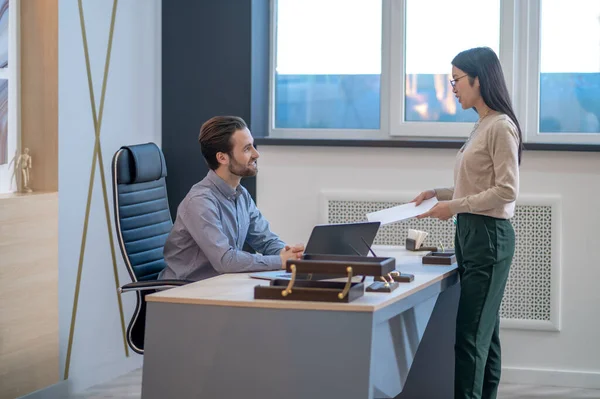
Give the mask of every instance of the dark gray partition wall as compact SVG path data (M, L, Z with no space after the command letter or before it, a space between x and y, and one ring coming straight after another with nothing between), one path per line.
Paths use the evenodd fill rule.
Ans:
M210 117L225 114L241 116L249 125L255 137L264 136L267 129L268 98L269 32L269 0L196 0L192 1L162 0L162 145L168 169L167 185L171 212L174 218L177 207L192 185L203 178L208 170L203 160L197 140L201 124ZM255 178L244 179L242 183L255 198Z

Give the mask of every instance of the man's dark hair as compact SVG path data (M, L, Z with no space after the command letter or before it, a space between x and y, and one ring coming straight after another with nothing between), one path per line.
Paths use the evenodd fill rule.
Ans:
M231 136L238 130L248 128L245 122L242 118L234 116L215 116L204 123L201 128L199 138L201 150L207 164L211 170L215 170L219 167L219 163L216 158L217 153L222 152L231 155L233 147L231 141Z

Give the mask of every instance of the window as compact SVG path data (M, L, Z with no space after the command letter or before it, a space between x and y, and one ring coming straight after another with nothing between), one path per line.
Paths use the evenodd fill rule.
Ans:
M406 45L405 58L406 62L405 75L404 121L475 122L478 116L472 111L464 111L454 96L450 83L451 77L451 61L456 54L465 49L480 46L487 46L499 53L499 40L500 4L499 0L462 0L458 1L436 0L423 1L415 0L406 0ZM460 20L465 20L469 23L457 23L456 15L461 15ZM452 32L447 35L437 35L430 32ZM476 36L471 32L477 32Z
M600 1L594 0L551 1L543 0L541 4L540 64L539 85L539 134L574 133L600 133Z
M381 29L382 13L381 0L278 0L276 14L276 49L274 83L274 128L282 129L380 129L381 47Z
M391 115L393 119L390 127L392 135L407 136L436 136L459 137L464 136L471 131L464 123L472 124L479 118L473 110L463 110L455 97L450 84L451 76L451 61L460 51L477 46L489 46L499 55L500 39L500 0L457 0L453 1L441 0L404 0L405 8L393 7L392 12L395 17L392 25L404 27L404 38L392 47L400 49L392 59L392 68ZM460 23L456 21L468 21L468 23ZM401 82L395 76L401 76ZM434 34L441 31L445 34Z
M489 46L499 55L515 111L522 127L525 142L572 143L600 143L600 2L596 0L329 0L271 0L273 5L273 32L270 117L270 137L298 138L389 139L393 137L451 139L467 137L478 116L473 110L463 110L455 98L450 83L452 58L462 50L478 46Z

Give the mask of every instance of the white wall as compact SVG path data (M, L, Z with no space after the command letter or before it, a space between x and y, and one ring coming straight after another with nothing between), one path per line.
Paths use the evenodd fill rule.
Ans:
M94 143L94 133L77 0L60 0L59 7L59 298L61 379L63 374L67 347ZM120 146L152 141L161 144L161 0L126 0L118 3L102 126L101 139L113 231L111 168L111 158ZM97 167L93 194L78 310L70 368L70 388L76 392L141 366L142 357L130 352L130 358L125 358L99 172ZM83 0L96 103L99 104L113 1ZM115 246L121 285L129 281L115 236ZM134 294L123 296L126 324L134 309Z
M561 197L562 222L559 227L561 280L561 309L562 329L558 332L502 329L504 381L600 388L600 290L597 285L600 278L600 262L596 251L600 242L600 212L597 207L600 194L600 155L595 153L542 152L525 152L521 170L521 195L557 195ZM319 195L322 190L350 190L395 191L415 195L422 190L451 184L455 150L379 148L291 147L260 146L260 170L257 186L258 206L271 223L272 228L287 242L306 242L313 226L326 221L320 219Z

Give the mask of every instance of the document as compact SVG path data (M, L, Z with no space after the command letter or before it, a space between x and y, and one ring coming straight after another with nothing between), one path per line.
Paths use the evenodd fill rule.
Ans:
M366 215L369 222L379 221L383 225L392 223L415 217L428 211L438 202L436 197L424 201L418 206L413 203L409 203L378 211L370 213Z

